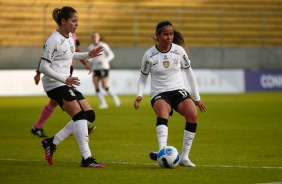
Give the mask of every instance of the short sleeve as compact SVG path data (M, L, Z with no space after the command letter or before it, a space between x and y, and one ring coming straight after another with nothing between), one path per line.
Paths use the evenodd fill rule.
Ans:
M49 36L49 40L48 38L47 40L44 47L43 54L41 58L46 60L52 62L58 51L58 45L56 40L51 40Z

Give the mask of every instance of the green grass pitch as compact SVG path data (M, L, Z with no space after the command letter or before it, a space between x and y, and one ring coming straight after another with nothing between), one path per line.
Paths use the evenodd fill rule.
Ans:
M156 117L150 105L150 96L145 96L140 104L141 108L137 111L133 107L135 96L120 96L122 107L116 108L111 98L106 96L110 109L101 110L97 109L98 101L97 96L85 96L95 111L97 129L90 137L90 147L97 160L105 165L104 169L80 167L81 156L74 135L58 145L53 158L54 163L51 167L44 158L44 151L40 143L42 139L30 134L30 129L36 121L44 105L48 102L48 98L44 96L36 97L0 97L0 184L12 183L29 184L34 183L47 184L80 183L78 184L103 183L119 184L130 183L217 183L232 183L236 184L249 183L282 183L282 93L278 92L271 93L219 94L201 94L202 100L207 107L208 112L203 114L198 111L198 127L190 155L190 160L196 164L196 168L177 167L173 169L163 169L157 163L150 160L148 154L152 151L157 151L158 147L155 127ZM174 146L181 152L185 119L176 112L169 120L169 128L168 145ZM52 136L65 126L70 120L69 116L58 107L44 126L45 134Z

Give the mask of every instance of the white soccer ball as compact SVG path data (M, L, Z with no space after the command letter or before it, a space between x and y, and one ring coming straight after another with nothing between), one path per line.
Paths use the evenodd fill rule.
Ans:
M172 146L167 146L163 148L159 151L159 152L157 156L157 160L160 166L166 168L173 168L177 166L179 162L179 154L176 148Z

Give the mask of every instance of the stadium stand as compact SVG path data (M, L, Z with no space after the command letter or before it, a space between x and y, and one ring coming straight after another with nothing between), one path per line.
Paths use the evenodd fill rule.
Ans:
M154 36L154 28L159 21L168 20L174 24L175 28L183 33L190 47L216 47L220 46L231 47L262 47L282 46L282 4L281 0L176 0L165 0L161 1L151 0L109 0L105 1L97 0L82 0L78 1L70 0L63 0L59 1L55 0L0 0L0 45L17 46L39 46L44 44L45 40L48 36L56 27L55 23L52 19L51 14L53 9L57 7L61 7L66 5L74 7L79 13L79 26L77 34L82 44L86 45L90 44L90 36L93 31L99 31L106 38L106 42L113 46L146 46L152 44L152 40L148 35Z

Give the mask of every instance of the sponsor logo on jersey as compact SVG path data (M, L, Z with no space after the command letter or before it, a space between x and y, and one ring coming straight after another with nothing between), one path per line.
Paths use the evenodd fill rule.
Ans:
M148 58L150 58L158 54L158 52L156 53L152 52L152 55Z
M163 61L163 66L166 68L168 68L170 63L168 62L170 61Z
M51 56L51 61L53 59L55 54L57 51L56 47L55 49L53 49Z
M62 45L64 43L65 39L61 39L61 41L60 45Z
M177 54L175 55L179 55L181 54L176 51L178 50L173 50L175 51L169 51L172 53Z
M167 54L166 56L165 54L163 60L168 60Z
M74 47L72 45L70 48L72 53L74 53Z
M173 60L174 62L173 63L176 67L178 65L179 61L179 59L178 58L174 58Z
M185 62L185 66L187 66L188 68L189 64L188 59L185 54L184 56L183 54L183 58Z
M145 72L146 72L149 62L147 61L145 61L144 66L142 71Z

